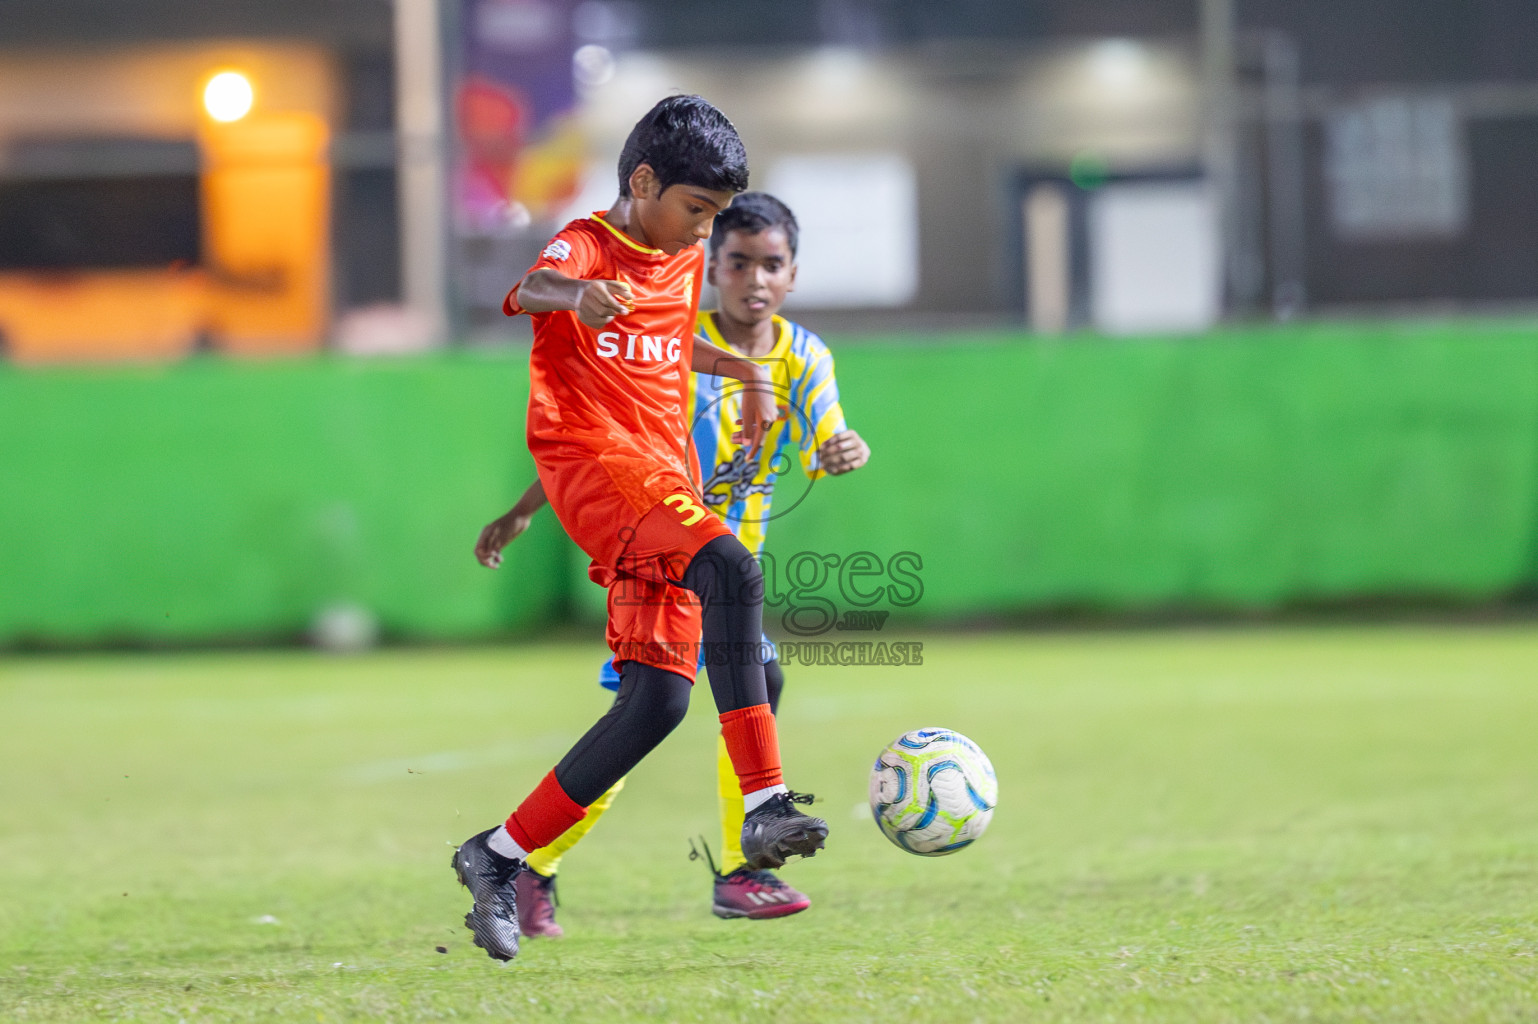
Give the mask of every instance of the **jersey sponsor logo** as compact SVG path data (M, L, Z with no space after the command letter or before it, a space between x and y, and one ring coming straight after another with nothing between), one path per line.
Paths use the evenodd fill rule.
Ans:
M758 460L749 460L747 448L738 447L726 461L718 463L700 489L706 502L722 510L736 501L743 500L754 494L773 494L777 474L775 466L762 482L757 479L761 470Z
M673 494L663 499L663 504L672 507L683 517L685 526L692 526L707 514L705 509L693 501L691 497L685 494Z
M606 358L621 358L637 362L678 362L681 356L682 341L678 338L603 332L597 335L597 355Z
M571 245L566 240L558 239L553 241L543 250L542 255L546 258L559 261L568 260L571 254Z

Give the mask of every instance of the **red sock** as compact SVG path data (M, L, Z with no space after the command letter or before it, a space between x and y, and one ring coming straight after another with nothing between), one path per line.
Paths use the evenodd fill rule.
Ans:
M573 802L558 782L553 768L507 820L506 829L516 843L531 853L552 843L566 831L587 815L586 809Z
M724 741L744 795L783 783L775 717L766 703L725 713L719 716Z

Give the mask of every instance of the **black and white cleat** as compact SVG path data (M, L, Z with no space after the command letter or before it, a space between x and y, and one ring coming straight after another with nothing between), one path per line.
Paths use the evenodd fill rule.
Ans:
M470 890L474 902L471 910L465 917L465 927L473 932L474 943L494 959L509 961L518 955L520 934L514 880L523 868L522 861L501 856L490 849L486 841L492 830L488 829L464 842L454 853L451 864L460 883Z
M774 795L745 816L742 834L742 850L749 868L755 870L780 868L792 856L810 857L823 848L829 831L825 820L799 812L795 804L812 804L812 796L792 793Z

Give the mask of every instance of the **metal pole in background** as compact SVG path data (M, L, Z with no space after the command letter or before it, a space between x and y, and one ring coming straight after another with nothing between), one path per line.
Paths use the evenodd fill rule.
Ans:
M1221 300L1225 313L1229 308L1235 269L1232 264L1238 251L1236 210L1237 160L1233 114L1235 85L1235 23L1233 0L1200 0L1200 28L1205 127L1204 158L1205 171L1215 195L1218 209L1222 275Z
M447 333L447 209L445 153L442 32L439 0L395 0L395 59L398 198L399 205L402 301L419 318L431 342L441 342Z
M1303 147L1299 56L1296 44L1288 34L1273 30L1262 37L1262 63L1264 79L1264 114L1269 192L1270 271L1274 317L1284 322L1302 315L1307 301Z

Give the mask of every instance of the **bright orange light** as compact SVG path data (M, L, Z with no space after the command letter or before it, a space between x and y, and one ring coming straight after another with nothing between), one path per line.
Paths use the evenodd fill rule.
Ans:
M208 82L203 92L203 101L206 112L216 121L225 122L237 121L247 115L253 106L254 91L250 80L243 74L233 71L225 71L214 75Z

